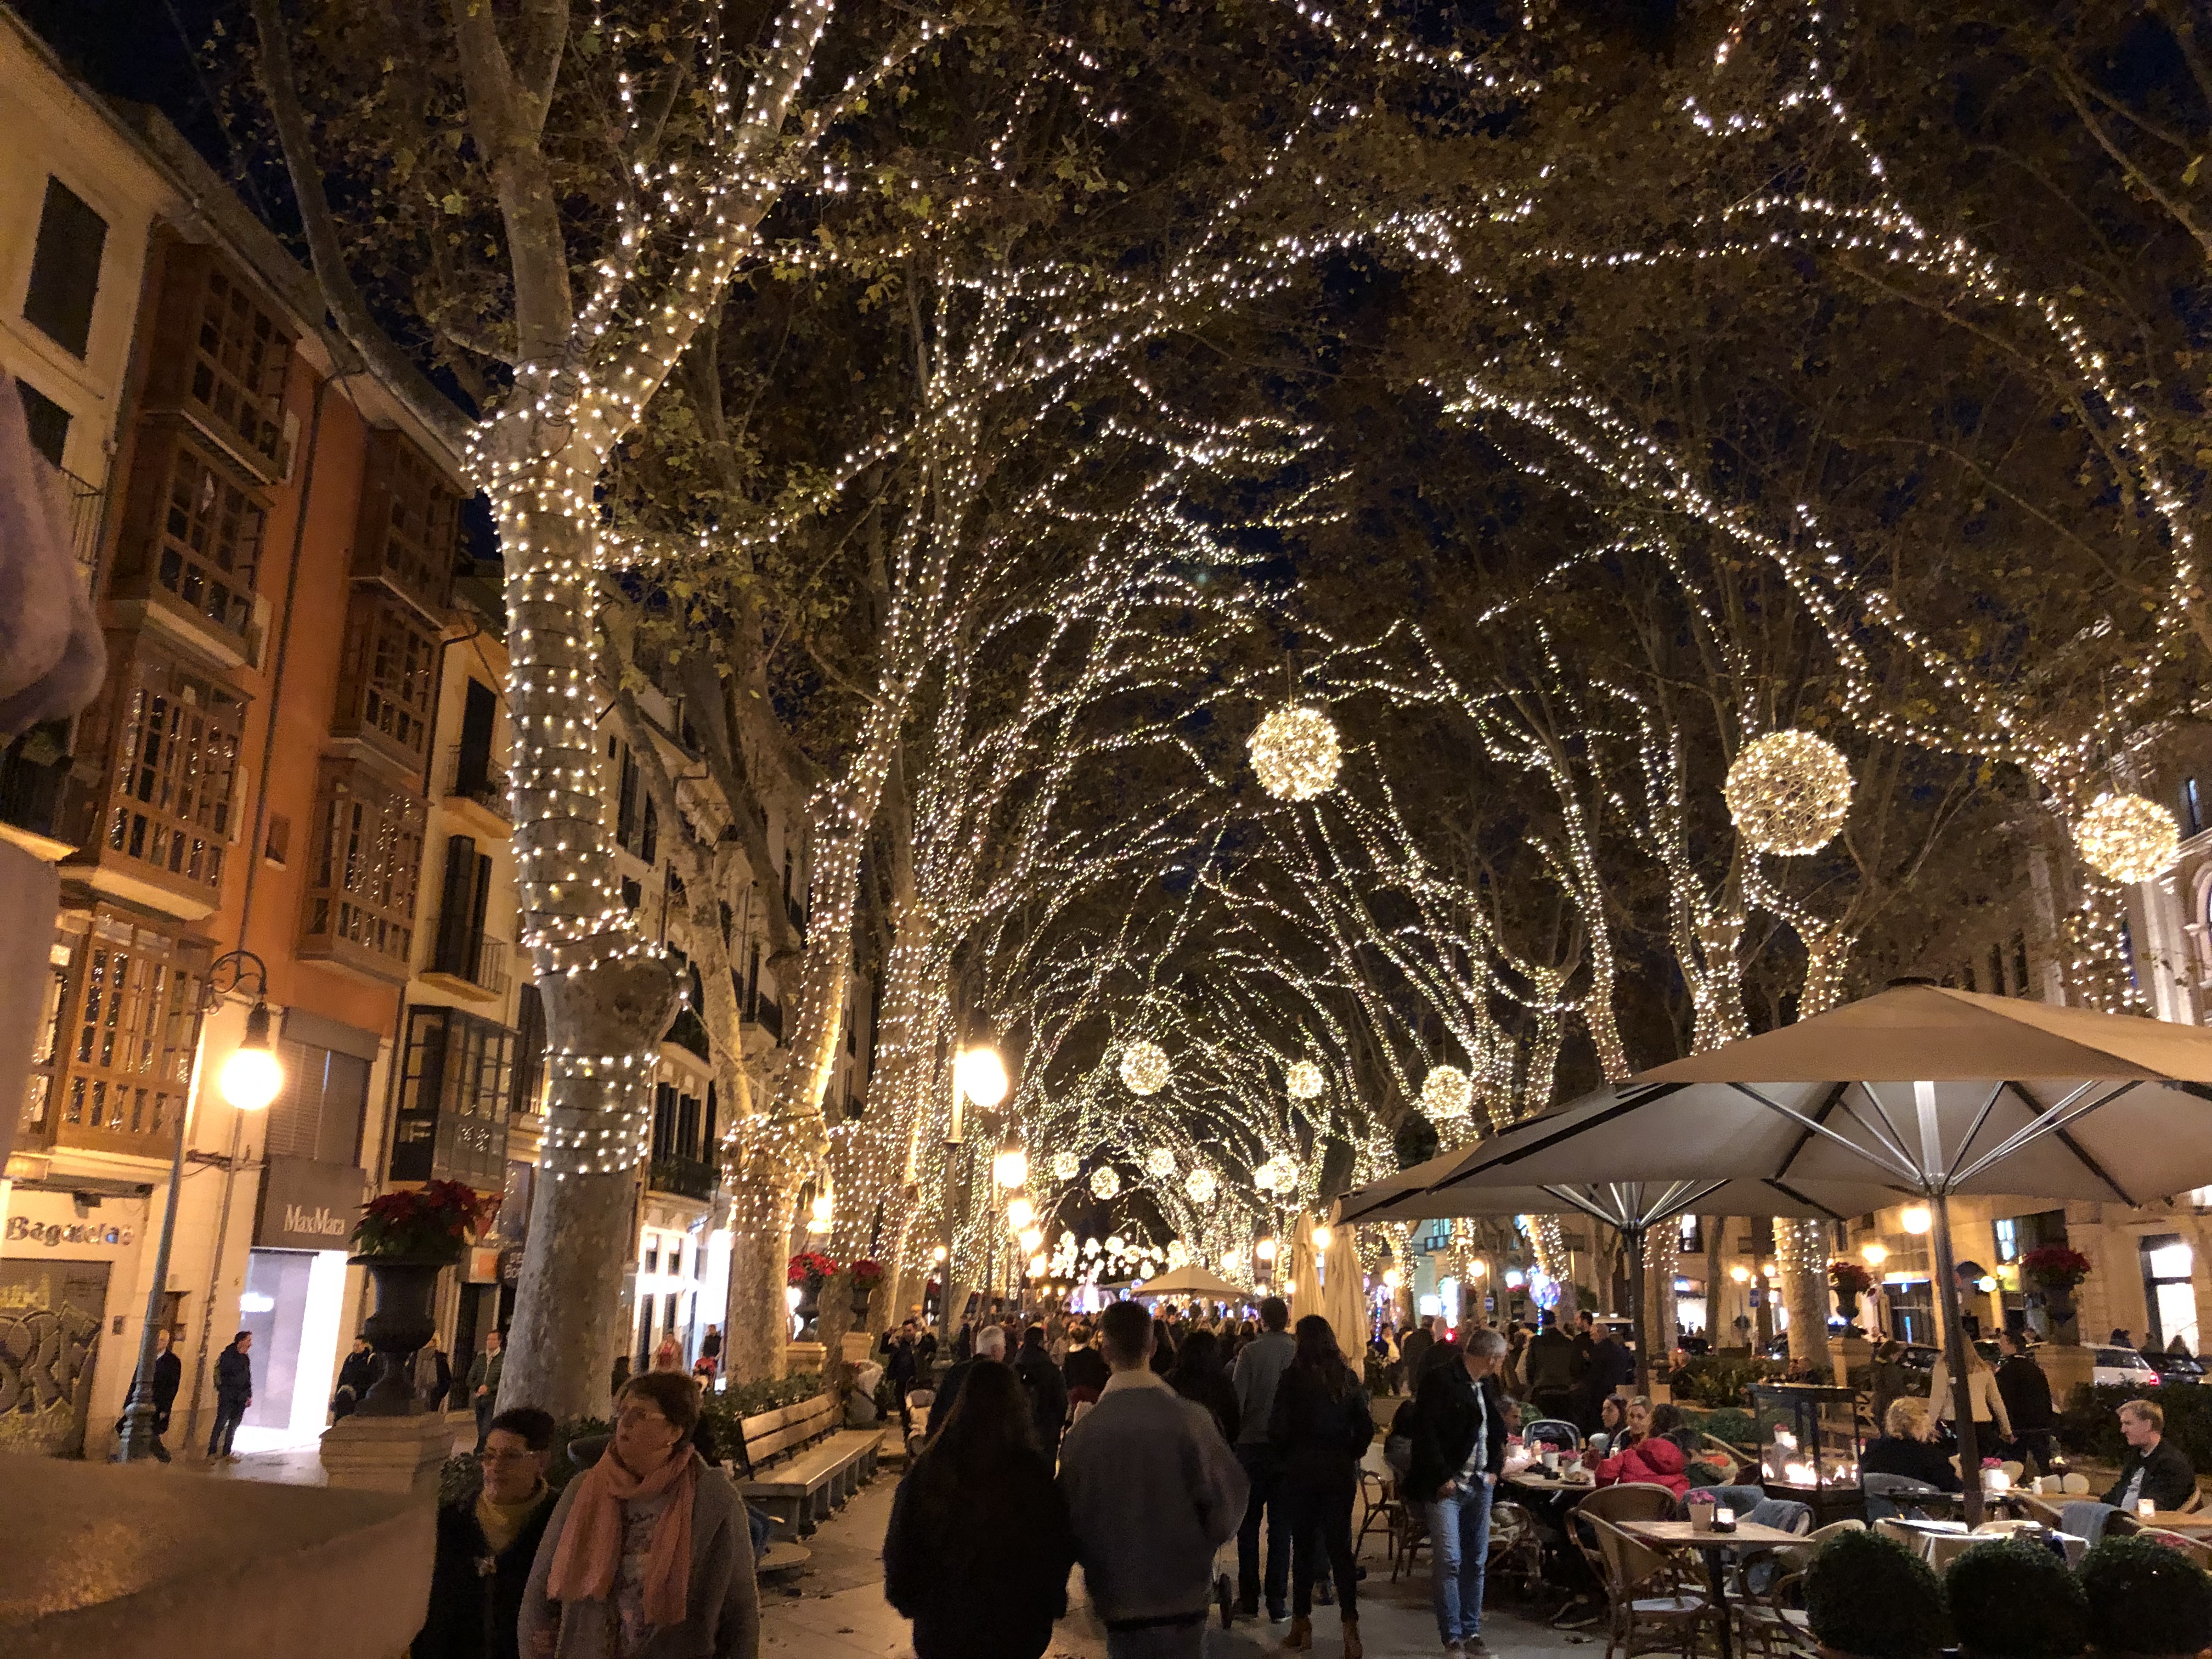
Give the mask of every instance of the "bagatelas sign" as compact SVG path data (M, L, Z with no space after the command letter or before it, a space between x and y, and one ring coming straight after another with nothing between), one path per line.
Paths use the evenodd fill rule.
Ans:
M269 1160L257 1218L254 1243L259 1248L314 1250L344 1250L360 1216L364 1197L364 1174L355 1166L278 1156Z

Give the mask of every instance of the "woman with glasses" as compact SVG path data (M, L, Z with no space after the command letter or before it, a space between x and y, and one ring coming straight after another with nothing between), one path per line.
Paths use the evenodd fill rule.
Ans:
M617 1398L614 1432L603 1455L564 1489L538 1552L520 1619L521 1652L533 1659L754 1659L759 1647L759 1616L751 1543L741 1504L731 1482L712 1475L690 1443L699 1418L700 1394L693 1380L679 1372L660 1371L631 1378Z

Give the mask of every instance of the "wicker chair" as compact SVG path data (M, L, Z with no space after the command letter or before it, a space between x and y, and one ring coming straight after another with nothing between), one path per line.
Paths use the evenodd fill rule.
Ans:
M1623 1659L1664 1649L1693 1659L1700 1637L1715 1612L1706 1593L1681 1574L1673 1557L1642 1544L1607 1519L1591 1516L1601 1577L1609 1603L1610 1620L1605 1659L1613 1659L1617 1650ZM1667 1638L1662 1644L1638 1645L1640 1632L1660 1632Z

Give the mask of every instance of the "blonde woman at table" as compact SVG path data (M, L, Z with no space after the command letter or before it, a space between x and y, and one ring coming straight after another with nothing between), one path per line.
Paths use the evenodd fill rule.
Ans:
M1996 1455L2002 1443L2012 1439L2011 1425L1993 1368L1970 1342L1966 1375L1978 1457ZM1937 1358L1931 1378L1929 1402L1939 1422L1955 1430L1956 1406L1948 1353ZM1984 1425L1994 1428L1993 1439Z

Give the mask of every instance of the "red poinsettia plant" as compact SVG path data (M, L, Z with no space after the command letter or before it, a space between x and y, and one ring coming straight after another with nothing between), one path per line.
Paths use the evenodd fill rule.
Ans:
M500 1200L484 1196L464 1182L441 1180L382 1194L368 1201L352 1236L356 1251L363 1255L456 1261L489 1224Z
M2021 1258L2021 1274L2046 1289L2069 1291L2088 1275L2092 1265L2085 1255L2063 1245L2045 1245L2030 1250Z
M1827 1276L1833 1289L1838 1293L1854 1296L1863 1296L1874 1287L1874 1277L1868 1268L1859 1262L1845 1258L1832 1260L1827 1265Z
M802 1251L788 1258L786 1283L789 1285L808 1285L817 1287L838 1271L838 1264L826 1254L814 1251Z
M856 1260L850 1264L849 1270L852 1282L856 1288L864 1290L872 1289L884 1279L884 1272L882 1263L878 1260L863 1258Z

